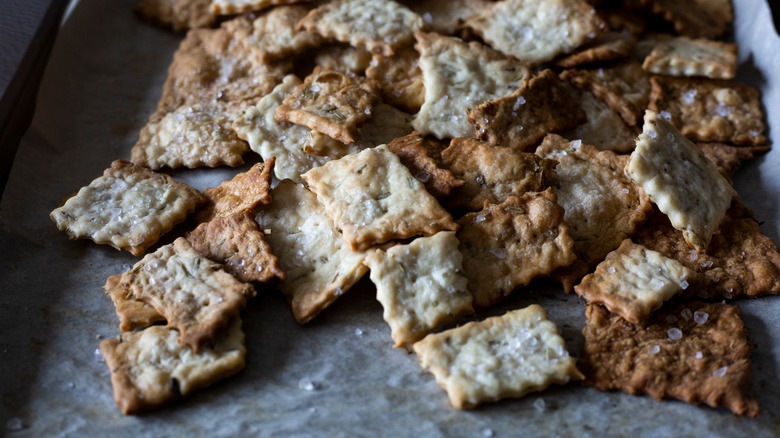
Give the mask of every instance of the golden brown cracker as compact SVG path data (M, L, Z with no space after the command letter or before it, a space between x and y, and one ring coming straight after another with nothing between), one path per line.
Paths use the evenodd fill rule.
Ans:
M115 307L116 314L120 321L119 329L125 332L134 330L138 328L143 328L148 327L158 322L165 321L165 317L160 314L154 307L134 297L131 289L126 285L121 283L122 275L112 275L107 280L104 289L111 299Z
M636 44L636 39L627 31L622 32L608 32L599 35L579 48L576 52L556 60L555 63L558 67L567 68L572 68L588 64L618 60L627 58L631 53Z
M576 89L572 91L586 115L586 121L572 129L563 131L561 135L566 138L583 140L582 142L596 147L601 150L609 150L619 153L629 153L635 148L635 139L639 132L639 128L630 126L614 111L603 101L588 91Z
M425 100L425 92L422 74L419 64L420 54L412 47L406 47L393 56L374 55L369 68L366 71L366 77L377 82L379 91L384 101L410 113L417 113Z
M439 199L449 196L454 189L463 186L464 181L454 176L451 171L441 166L441 152L447 147L442 141L428 137L422 137L417 131L406 136L397 138L387 144L388 148L400 158L402 164L408 168L414 177L423 183L427 191Z
M319 66L324 70L333 70L345 72L349 72L360 75L365 73L371 64L374 56L372 53L364 49L354 47L349 45L336 43L338 44L330 44L319 48L314 56L314 61L315 65Z
M696 147L712 162L723 176L730 178L734 175L744 161L745 162L753 159L757 156L755 155L770 152L771 146L734 146L721 143L695 143Z
M275 6L295 4L307 1L308 0L211 0L211 8L214 13L218 15L231 15L254 11L258 11ZM278 7L273 9L280 9Z
M271 203L271 186L273 170L275 165L276 158L272 156L264 162L253 165L248 171L238 174L231 180L222 182L218 187L205 189L204 194L209 200L208 206L200 215L201 221L207 221L217 217L226 217L244 211L251 211L260 205Z
M654 74L674 76L702 76L717 79L731 79L735 76L737 68L737 44L682 37L663 39L658 42L648 56L644 59L643 68Z

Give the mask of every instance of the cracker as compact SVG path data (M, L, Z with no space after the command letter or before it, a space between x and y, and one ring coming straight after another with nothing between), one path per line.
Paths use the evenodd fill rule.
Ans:
M368 269L363 265L366 252L353 252L343 241L338 230L324 211L314 195L302 185L283 179L274 190L274 202L260 209L255 218L261 229L266 230L266 239L274 252L279 258L281 267L286 274L286 279L280 283L279 287L290 303L295 318L301 325L309 321L331 304L361 278Z
M731 31L733 20L733 13L731 0L694 0L682 2L675 0L641 0L641 3L650 8L652 12L662 17L673 24L676 32L689 37L716 39Z
M697 274L676 261L626 239L616 250L608 254L605 260L599 264L594 272L585 276L580 284L574 287L575 292L590 304L602 304L613 313L617 314L633 324L638 324L649 317L652 312L661 307L663 303L689 287L689 281L693 281Z
M268 204L271 200L270 188L272 180L272 172L274 168L276 159L272 156L267 161L253 165L247 172L239 173L231 180L222 182L218 187L205 189L204 194L209 200L208 208L200 215L203 222L219 217L227 217L239 212L250 211L263 204Z
M154 24L165 28L169 28L177 32L183 32L195 28L203 28L211 26L216 19L210 8L211 0L140 0L134 7L134 11L137 16Z
M299 24L299 28L304 28L310 32L343 42L369 51L387 56L392 56L398 48L405 46L412 42L414 33L423 27L423 19L404 6L394 1L388 0L335 0L311 11Z
M690 403L704 403L713 407L726 407L738 415L759 416L759 406L752 394L750 354L752 347L738 308L727 304L694 302L686 303L671 303L666 305L649 319L636 326L596 305L588 306L587 323L584 329L585 344L579 364L586 377L585 384L601 390L619 390L632 394L647 394L657 399L674 398Z
M240 14L252 11L259 11L274 6L295 4L307 1L308 0L211 0L211 10L217 15L227 15ZM273 8L277 9L281 8Z
M413 116L394 107L383 103L376 104L371 118L358 129L357 140L355 144L356 148L361 150L367 148L389 143L396 138L404 136L413 132L412 124Z
M520 196L528 192L544 191L549 185L555 163L532 154L517 151L513 149L493 146L476 139L457 138L452 140L449 147L441 153L443 166L466 183L451 197L445 201L448 208L465 208L471 211L480 211L486 203L500 204L511 196Z
M532 192L520 197L511 197L499 205L486 204L482 211L465 214L457 223L462 227L457 236L461 242L460 249L463 255L463 266L469 280L468 287L474 298L474 308L485 308L506 298L514 290L529 283L534 278L546 275L558 268L568 266L576 259L573 249L574 243L569 233L569 226L563 221L564 211L556 202L556 195L549 189L543 192Z
M353 250L361 250L396 239L403 239L420 235L430 236L441 230L457 230L457 225L452 218L425 189L421 182L414 178L398 157L389 150L385 144L329 162L302 175L338 228L342 231L344 239Z
M201 224L186 237L195 250L209 259L224 265L223 269L234 276L240 281L247 283L268 282L276 279L285 280L285 274L281 268L277 257L273 254L270 246L265 240L263 233L253 218L249 211L243 211L227 216L217 217L208 222Z
M393 140L387 144L388 149L398 156L402 164L407 167L414 177L423 183L427 191L439 199L449 196L453 190L464 185L464 181L454 176L450 170L441 167L441 153L447 145L436 139L423 137L417 131L413 133Z
M164 234L181 222L205 200L204 196L197 190L174 180L169 175L159 174L126 161L116 160L101 176L79 190L78 194L70 198L60 207L51 212L50 217L61 231L66 231L71 238L88 238L99 244L107 244L119 250L127 251L136 256L140 256Z
M442 324L454 321L459 316L473 313L472 298L467 288L467 280L462 269L462 256L458 249L459 242L454 232L444 231L429 237L418 238L406 245L396 245L386 251L378 250L370 253L365 260L370 269L370 277L377 289L377 297L384 309L383 317L390 326L392 338L396 347L401 347L411 350L412 344Z
M363 74L369 67L375 55L364 49L354 47L344 44L333 44L319 48L314 56L314 63L326 70L333 70L358 74Z
M307 76L303 83L276 108L275 117L277 121L288 122L306 126L315 131L321 132L345 144L353 143L356 129L361 123L370 118L373 105L378 98L372 81L367 81L356 75L348 72L328 71L317 67L311 75Z
M366 77L375 81L379 86L379 91L384 101L407 112L417 113L424 102L425 96L422 74L419 64L420 55L413 47L401 49L396 55L390 57L379 55L374 55L369 68L366 71Z
M471 322L463 326L436 334L429 335L414 346L422 367L433 374L437 382L447 393L451 404L458 409L472 408L481 403L509 397L520 397L530 392L542 391L552 384L565 384L573 379L580 380L584 377L576 367L576 362L569 354L555 324L549 321L543 308L535 304L526 308L508 312L502 316L489 318L479 322Z
M579 48L577 52L559 59L555 63L557 66L565 68L572 68L588 64L625 59L630 55L636 44L636 39L627 31L621 32L608 32L599 35Z
M564 131L561 135L566 138L579 139L584 143L594 146L601 150L609 150L619 153L629 153L635 148L635 139L639 132L638 128L627 125L624 120L603 101L588 91L576 90L573 95L586 115L586 121L573 129Z
M493 145L511 148L518 151L524 151L536 145L546 134L572 128L585 120L585 114L578 103L572 96L569 86L548 68L532 78L519 89L504 97L488 101L469 111L468 120L476 129L477 137Z
M108 278L106 283L104 289L111 299L115 307L115 311L120 321L119 329L125 332L134 330L138 328L143 328L148 327L158 322L165 322L165 317L158 312L154 307L140 300L136 299L129 288L121 284L122 275L113 275Z
M549 61L563 53L569 53L603 30L607 26L595 13L594 9L584 1L578 0L508 0L494 3L479 15L467 21L466 25L475 31L487 44L500 51L527 62L538 63Z
M477 15L485 9L491 3L487 0L418 0L409 2L408 7L420 16L431 31L445 35L455 35L462 29L465 21Z
M636 126L641 119L649 101L650 89L649 74L643 70L638 62L629 60L607 67L586 70L580 69L565 70L560 76L571 82L580 89L591 92L602 100L622 117L629 126Z
M770 146L742 146L738 147L720 143L695 143L696 147L713 163L721 174L726 178L730 178L734 175L744 161L745 162L754 159L757 154L769 152Z
M700 78L679 78L655 76L651 78L652 88L649 109L668 113L674 126L688 138L702 141L725 142L740 145L760 145L766 143L765 129L759 91L752 87L738 82Z
M179 339L181 344L188 345L197 354L236 316L247 300L256 294L252 285L243 283L220 269L222 266L207 259L195 251L185 238L179 237L173 244L167 245L146 256L129 270L122 274L119 281L110 280L105 285L106 292L110 295L117 289L130 294L135 298L153 306L168 321L168 327L175 329L180 333Z
M116 339L105 339L100 344L100 350L110 371L115 403L124 414L136 414L162 406L233 375L245 367L245 349L240 317L236 317L225 332L217 337L213 346L196 353L192 349L177 342L178 334L176 330L162 326L154 326L139 332L123 333Z
M642 66L645 70L655 74L674 76L703 76L715 79L731 79L735 77L737 66L737 44L682 37L676 37L663 40L657 43L650 54L645 58Z
M636 186L623 170L628 158L609 151L599 151L595 147L576 141L570 142L557 135L549 135L535 153L545 158L558 161L550 183L559 203L565 211L564 219L570 227L570 233L575 242L574 249L578 259L572 266L555 274L568 293L578 280L612 251L617 248L626 237L630 237L645 219L652 206L650 200L643 190Z
M521 87L530 74L528 66L516 59L504 55L476 42L466 43L457 38L447 37L432 33L417 32L417 47L420 54L420 67L422 71L425 91L425 100L413 123L414 128L423 135L434 135L440 138L475 137L474 131L467 119L467 111L488 100L504 96Z
M660 210L666 214L675 228L682 231L686 242L694 248L700 251L706 250L713 234L724 217L736 193L728 180L722 176L711 162L669 122L653 111L647 110L642 134L638 137L635 149L626 168L627 172L633 181L644 189Z

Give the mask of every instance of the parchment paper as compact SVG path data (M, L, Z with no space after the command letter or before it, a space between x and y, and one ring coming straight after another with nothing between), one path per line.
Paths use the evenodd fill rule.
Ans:
M135 0L81 0L62 29L43 83L33 124L21 144L0 210L0 433L10 436L273 436L296 437L319 436L468 436L649 436L777 436L780 432L780 384L777 377L780 366L780 297L738 301L755 345L753 379L762 414L759 419L736 418L726 411L614 392L605 393L573 384L517 399L488 404L474 411L456 411L449 406L445 392L418 366L416 357L394 348L372 288L366 279L308 325L297 326L283 298L273 289L263 290L243 313L248 350L247 367L241 374L169 407L141 417L121 416L113 401L108 369L95 351L101 338L113 337L119 332L113 306L101 289L107 277L127 270L137 258L88 241L69 241L47 217L61 199L97 177L116 158L128 159L139 131L158 101L168 65L181 37L136 21L130 11ZM740 79L761 89L775 150L742 168L735 181L744 202L753 208L765 234L779 241L780 164L780 40L772 27L767 3L754 0L736 0L737 39L740 44ZM551 283L539 282L519 292L489 315L537 302L547 309L575 355L581 347L585 305L575 296L567 296ZM250 166L239 168L171 172L174 177L201 189L213 186Z

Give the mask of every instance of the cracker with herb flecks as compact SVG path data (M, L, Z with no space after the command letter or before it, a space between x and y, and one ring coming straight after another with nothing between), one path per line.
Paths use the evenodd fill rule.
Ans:
M580 284L574 287L575 292L590 304L602 304L613 313L617 314L633 324L638 324L649 317L652 312L661 307L663 303L689 287L691 282L695 282L698 274L684 266L679 262L626 239L616 250L609 253L603 262L599 264L594 272L585 276Z
M525 63L484 46L476 42L467 43L457 38L447 37L432 33L417 32L417 49L421 55L419 63L423 74L423 83L425 90L425 100L413 123L414 129L424 135L434 135L440 138L475 137L474 129L467 121L467 111L488 100L504 96L521 87L530 74L529 68Z
M425 95L422 74L419 64L420 54L412 47L408 47L399 51L396 55L390 56L374 55L370 66L366 71L366 77L373 80L378 84L380 92L384 101L407 112L414 113L418 112L424 101Z
M286 279L280 283L279 287L289 302L295 319L302 324L309 321L326 308L360 279L368 269L363 264L367 253L351 251L335 226L313 194L301 184L297 184L289 180L282 180L274 190L273 203L258 210L255 219L266 235L265 239L279 258L281 267L286 274Z
M508 0L493 3L479 15L468 20L465 25L474 30L488 45L502 52L527 62L540 63L548 61L563 53L569 53L606 28L606 24L595 14L595 10L587 2L580 0Z
M134 11L137 16L156 25L174 30L176 32L183 32L189 29L210 27L214 22L216 17L210 8L211 0L140 0L134 7Z
M201 224L186 237L195 250L209 259L224 265L223 269L234 276L240 281L247 283L262 283L274 280L285 280L285 274L281 268L278 259L272 252L270 245L266 242L262 231L254 220L251 210L237 212L227 216L219 216L209 221Z
M721 174L726 178L730 178L734 175L744 161L745 162L754 159L756 155L769 152L771 148L770 146L734 146L721 143L695 143L696 147L713 163Z
M217 336L245 305L247 299L255 296L255 290L251 284L242 283L221 269L221 265L213 262L196 252L185 238L180 237L171 244L162 247L155 252L147 255L130 269L121 275L118 281L110 280L106 283L105 290L110 296L115 288L130 293L133 297L154 307L168 321L168 326L180 332L180 343L190 346L196 354L203 350Z
M443 230L457 230L457 225L447 211L442 208L436 200L385 145L381 145L337 160L331 161L302 175L338 228L342 231L344 239L353 250L361 250L393 240L423 235L429 236Z
M548 69L533 77L520 88L507 96L488 101L469 111L467 120L475 127L477 137L495 146L507 147L521 152L535 146L546 134L572 128L585 120L585 115L578 102L573 98L569 85Z
M306 0L211 0L211 8L214 13L218 15L229 15L240 14L252 11L258 11L275 6L279 6L273 10L283 8L279 5L288 5L308 1Z
M730 32L734 19L731 0L691 0L683 2L676 0L639 0L642 4L667 21L672 23L677 33L694 38L703 38L716 39Z
M104 286L104 290L111 299L115 307L116 314L120 321L119 329L124 332L131 331L136 329L148 327L158 322L165 322L165 317L158 312L154 307L136 298L133 294L131 289L125 284L121 284L121 275L113 275L108 278Z
M542 157L558 161L550 182L553 191L558 197L558 202L565 211L564 219L570 228L570 233L575 242L574 249L578 260L568 268L556 272L553 276L562 282L565 291L570 292L575 283L613 250L617 248L626 237L630 237L644 220L652 207L649 197L623 171L628 158L609 151L601 151L578 140L572 142L551 133L535 152Z
M752 348L739 308L727 304L695 302L682 303L670 302L644 322L635 325L597 305L590 305L586 311L587 321L584 329L585 343L580 360L580 368L586 376L584 384L604 391L619 390L632 394L647 394L657 399L674 398L690 403L704 403L713 407L726 407L737 415L758 417L759 407L752 393L750 353Z
M240 317L235 317L225 332L217 336L213 345L197 353L187 346L176 341L179 335L176 330L163 326L154 326L138 332L124 333L117 338L103 340L100 344L100 350L110 371L115 403L124 414L136 414L162 406L233 375L245 367L245 349Z
M51 212L50 217L61 231L66 231L71 238L87 238L99 244L107 244L119 250L127 251L136 256L140 256L164 234L181 222L201 204L205 202L205 197L197 190L174 180L170 176L157 173L126 161L117 160L99 177L83 188L60 207Z
M579 139L584 143L594 146L601 150L610 150L617 153L629 153L635 148L635 139L639 132L638 128L627 125L624 120L603 101L590 92L582 90L572 90L575 98L586 115L586 121L572 129L563 131L561 135L566 138Z
M520 196L528 192L537 192L545 190L549 185L555 163L530 153L519 152L509 148L497 147L476 139L456 138L451 141L450 146L441 153L442 165L458 178L464 181L464 185L455 191L453 196L444 201L449 208L465 208L472 211L480 211L486 203L500 204L511 196Z
M205 189L204 194L209 200L208 206L200 215L201 221L208 221L214 218L231 216L236 213L252 210L263 204L268 204L271 200L271 193L270 188L272 180L272 174L276 160L273 156L264 162L253 165L248 171L238 174L231 180L222 182L218 187Z
M409 3L408 7L420 16L431 31L444 35L454 35L461 31L464 25L465 21L479 14L492 3L488 0L416 0Z
M627 30L622 32L608 32L599 35L579 48L577 52L569 55L557 60L555 64L560 67L567 68L572 68L588 64L600 62L613 61L627 58L631 53L635 46L637 41Z
M420 237L405 245L396 245L384 251L378 250L370 253L365 260L370 269L370 277L377 289L377 298L384 308L383 317L390 326L392 338L396 347L401 347L411 350L412 344L420 339L440 325L453 321L458 317L472 313L472 297L467 288L468 281L462 271L462 256L458 249L459 242L454 232L444 231L429 237Z
M446 147L445 143L437 139L421 136L418 132L413 133L393 140L387 144L388 149L398 156L402 164L408 168L414 177L424 184L427 191L438 199L444 198L450 195L453 190L464 185L464 181L454 176L451 171L441 166L442 159L441 154Z
M687 243L699 251L705 251L709 244L712 236L723 219L732 201L737 195L729 181L719 173L715 165L711 162L669 122L655 112L647 110L642 134L637 138L636 149L631 155L626 170L633 181L643 188L660 210L667 215L675 228L681 230Z
M319 48L314 56L314 61L315 65L319 66L324 70L332 70L346 72L350 72L356 74L364 74L371 64L374 55L367 50L340 43L334 43Z
M572 380L580 380L584 378L576 366L576 360L570 356L555 324L549 321L543 307L534 304L526 308L508 312L502 316L492 317L479 322L471 322L463 326L428 336L414 345L414 350L419 357L421 366L433 374L437 382L447 393L452 406L459 409L470 409L481 403L509 397L520 397L530 392L542 391L552 384L565 384Z
M731 79L735 76L737 67L737 45L728 43L683 37L677 37L662 40L657 43L650 54L646 57L643 63L643 68L647 71L655 74L673 76L702 76L717 79Z
M398 48L410 44L413 40L414 33L424 27L422 18L404 6L392 0L336 0L313 9L299 24L299 28L361 48L387 56L392 56Z
M701 141L724 142L740 145L760 145L766 142L759 90L739 82L701 78L681 78L654 76L651 79L652 89L648 109L668 114L671 122L687 138Z
M469 280L468 287L474 298L474 308L483 309L506 298L514 290L529 283L535 278L547 275L556 269L567 266L575 260L574 242L570 236L569 227L564 221L564 210L556 203L556 195L548 188L545 192L532 192L518 198L513 196L500 204L486 204L482 211L469 213L457 221L461 228L457 235L461 243L460 249L463 256L463 266Z

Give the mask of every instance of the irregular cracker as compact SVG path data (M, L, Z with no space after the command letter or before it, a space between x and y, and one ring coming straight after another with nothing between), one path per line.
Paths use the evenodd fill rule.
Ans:
M140 0L134 7L135 14L141 18L161 27L170 28L176 32L183 32L189 29L208 27L212 25L217 18L211 11L210 6L211 0Z
M394 54L395 50L410 43L413 39L414 33L423 27L423 19L404 6L394 1L388 0L335 0L313 10L299 22L299 27L328 38L332 38L359 48L364 48L371 52L390 56Z
M125 414L135 414L161 406L237 373L245 366L244 358L246 352L240 318L236 317L224 334L219 335L213 346L196 353L177 342L178 334L175 330L162 326L154 326L139 332L124 333L117 339L105 339L100 344L100 350L110 371L115 401L120 410Z
M682 2L678 0L641 0L642 4L651 8L652 12L663 17L667 21L673 23L676 31L681 34L694 38L703 38L716 39L729 32L733 22L733 13L731 0L691 0Z
M398 157L389 150L385 144L329 162L302 175L338 228L342 231L344 239L353 250L360 250L396 239L403 239L420 235L430 236L441 230L457 230L457 225L452 218L425 189L421 182L414 178Z
M258 11L274 6L283 5L288 5L308 1L306 0L211 0L211 10L217 15L226 15L241 14L245 12ZM277 9L281 8L273 8Z
M421 70L419 64L420 55L413 47L401 49L396 55L390 57L379 55L374 55L369 68L366 71L366 77L375 81L379 84L379 90L384 101L412 114L418 112L425 99L425 92Z
M408 7L422 18L431 31L445 35L454 35L461 30L465 21L477 15L485 9L491 2L487 0L417 0L408 2Z
M79 190L78 194L70 198L60 207L51 212L50 217L60 230L67 232L71 238L88 238L99 244L107 244L119 250L125 250L136 256L140 256L164 234L181 222L205 200L204 196L197 190L174 180L167 175L157 173L126 161L116 160L101 176Z
M449 208L465 208L472 211L480 211L486 203L500 204L511 196L520 196L528 192L537 192L545 190L549 185L555 163L532 154L516 151L512 149L493 146L476 139L456 138L451 141L450 146L441 153L443 167L448 169L458 178L465 182L446 203Z
M759 145L766 142L765 131L759 91L747 85L733 81L715 80L700 78L679 78L655 76L651 78L652 90L649 107L653 111L663 111L669 114L672 124L679 129L682 134L691 139L706 141L725 142L741 145Z
M351 251L343 241L338 230L317 201L316 196L300 184L284 179L274 190L274 199L271 204L260 209L255 218L261 229L266 230L266 239L279 259L287 277L279 286L289 302L296 320L302 324L308 322L333 302L361 278L367 270L363 263L367 253Z
M467 280L462 271L462 256L458 249L459 242L454 232L444 231L429 237L418 238L407 245L396 245L386 251L378 250L369 254L365 261L370 269L370 277L377 289L377 297L384 309L383 317L390 326L392 338L395 342L395 347L403 347L411 351L412 344L440 325L453 321L459 316L473 313L471 294L467 290Z
M751 160L758 154L769 152L772 147L766 146L742 146L738 147L719 143L695 143L696 147L713 163L721 174L727 178L731 178L739 168L743 162Z
M595 14L595 10L585 2L580 0L508 0L494 3L479 15L467 21L466 25L471 28L487 43L498 50L527 62L540 63L551 60L560 53L569 53L606 27L605 23Z
M265 240L264 235L255 221L249 211L242 211L231 215L215 218L208 222L201 224L186 237L195 250L210 259L224 265L223 269L244 283L267 282L275 279L284 280L285 274L279 265L279 261L272 251L270 246Z
M573 249L574 243L569 234L569 228L563 220L564 211L556 202L556 195L548 188L545 192L531 192L519 198L512 196L499 205L486 204L482 211L465 214L458 222L461 228L457 235L461 243L460 249L463 255L463 266L469 280L468 287L474 298L474 308L485 308L504 299L514 290L529 283L532 279L549 274L557 268L568 266L576 259Z
M476 42L466 43L457 38L445 37L437 34L417 32L417 49L420 53L420 67L423 73L423 82L425 90L425 100L413 123L413 127L424 136L430 134L442 138L475 137L474 131L467 119L467 111L485 101L504 96L521 87L530 74L528 66L516 59L504 55Z
M585 343L579 365L586 377L584 384L603 390L619 390L632 394L647 394L657 399L674 398L690 403L705 403L713 407L726 407L738 415L759 416L759 406L752 393L750 354L752 348L747 336L747 329L741 319L739 308L727 304L694 302L684 303L668 303L642 324L634 325L596 305L587 306L587 323L584 329ZM707 316L703 324L698 323L703 317L691 318L695 311ZM673 334L682 336L676 340L672 339Z
M118 281L109 279L104 288L110 296L116 288L154 307L168 322L168 326L180 331L180 343L188 345L198 354L238 313L244 306L247 299L256 295L252 285L243 283L220 269L222 266L207 259L194 250L185 238L179 237L171 244L162 247L155 252L147 255L129 270L122 274Z
M649 317L652 312L662 306L664 302L689 287L689 280L693 281L697 274L676 261L626 239L616 250L608 254L605 260L598 265L594 273L586 275L580 284L574 287L576 293L590 304L601 304L633 324L637 324Z
M333 70L358 74L363 74L369 68L373 57L372 53L360 48L356 48L345 44L333 44L319 48L314 56L314 63L326 70Z
M209 206L200 216L201 221L208 221L214 218L231 216L236 213L253 210L262 204L268 204L271 200L270 188L272 180L272 173L276 160L273 156L264 162L253 165L247 172L239 173L231 180L222 182L217 188L205 188L204 194L209 200Z
M652 51L644 60L643 67L646 71L656 74L674 76L704 76L715 79L731 79L735 76L737 67L737 45L735 44L682 37L676 37L663 40L658 42Z
M467 120L475 127L478 138L496 146L508 147L518 151L525 151L530 147L535 146L546 134L572 128L585 120L585 114L578 103L571 94L570 87L548 68L532 78L511 95L488 101L469 111Z
M394 139L386 145L392 152L398 156L402 164L408 168L415 178L423 183L427 191L437 198L448 197L453 190L464 185L464 181L455 177L450 170L440 167L441 159L441 153L447 146L437 139L423 137L417 131L411 134Z
M120 321L119 327L123 332L132 331L138 328L143 328L148 327L158 322L165 321L165 317L158 312L154 307L140 300L136 299L128 288L124 287L120 287L121 275L113 275L108 278L106 283L104 289L111 299L115 307L115 311Z
M576 90L574 94L587 118L586 122L572 129L562 132L562 137L573 139L580 139L583 143L595 146L601 150L609 150L619 153L629 153L635 148L635 139L639 132L638 128L628 126L622 118L600 99L590 92L582 90Z
M572 68L583 65L601 62L617 60L626 58L630 55L636 44L636 39L627 31L621 32L608 32L597 36L592 40L583 45L577 52L560 59L555 62L557 66L565 68Z
M471 322L463 326L440 333L430 335L413 346L422 366L433 374L437 382L447 393L451 404L458 409L472 408L483 402L509 397L520 397L528 393L543 390L551 384L566 384L572 379L580 380L585 378L576 367L576 360L570 357L554 323L549 321L543 308L535 304L526 308L509 312L499 317L492 317L480 322Z
M681 230L687 243L701 252L707 249L713 234L724 217L736 193L729 181L720 174L715 166L689 141L670 123L653 111L647 110L642 134L638 137L635 150L632 154L626 168L627 173L636 184L642 187L662 212L666 214L675 228Z
M306 126L315 131L323 133L338 141L348 144L355 142L354 136L358 125L370 118L373 105L378 98L372 81L367 81L352 73L324 70L318 66L291 95L286 97L281 105L276 108L275 117L277 121L288 122Z

